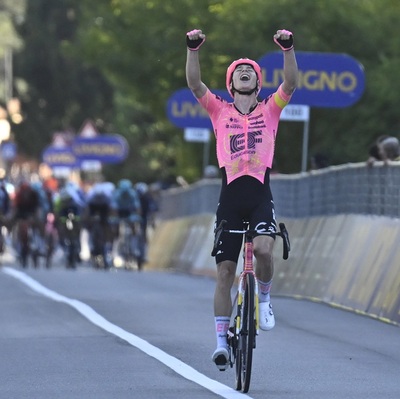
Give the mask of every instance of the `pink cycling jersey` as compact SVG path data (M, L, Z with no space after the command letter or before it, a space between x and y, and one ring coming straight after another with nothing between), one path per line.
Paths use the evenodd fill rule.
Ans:
M246 115L242 114L235 108L234 104L230 103L215 95L208 88L205 95L198 100L208 113L213 125L216 142L217 156L220 168L225 167L228 184L239 177L249 175L263 183L267 168L271 168L273 159L276 135L281 112L290 100L291 96L284 93L281 84L277 91L257 105L251 113Z

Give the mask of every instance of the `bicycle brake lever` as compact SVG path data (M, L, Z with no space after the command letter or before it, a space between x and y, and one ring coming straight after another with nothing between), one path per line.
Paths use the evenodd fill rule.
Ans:
M288 232L284 223L279 223L280 233L278 234L282 237L283 241L283 259L286 260L288 259L290 250L290 243L289 236Z
M222 234L224 226L227 222L226 220L222 220L217 228L214 230L215 236L213 249L211 255L211 256L215 257L217 253L217 248L221 234Z

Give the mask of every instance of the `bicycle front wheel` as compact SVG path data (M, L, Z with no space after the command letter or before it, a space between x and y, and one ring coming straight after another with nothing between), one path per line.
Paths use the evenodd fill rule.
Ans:
M241 317L241 313L242 303L238 303L239 296L237 292L233 302L233 307L234 311L232 314L230 323L232 335L230 338L231 356L232 358L230 363L235 365L235 377L236 375L235 384L235 389L240 392L242 388L241 371L241 365L242 367L241 358L241 352L239 349L240 340L239 339L239 335L236 334L236 327L237 319Z
M255 279L253 274L246 274L243 302L241 309L241 328L240 330L238 351L236 360L237 362L236 372L237 370L237 387L239 386L238 381L239 379L241 383L241 391L245 393L249 391L251 376L253 352L255 345Z

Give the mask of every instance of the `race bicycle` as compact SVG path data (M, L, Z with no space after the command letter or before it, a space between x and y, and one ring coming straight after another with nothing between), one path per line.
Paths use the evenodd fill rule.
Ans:
M135 264L140 272L143 268L144 259L143 252L143 233L140 226L139 220L133 224L128 217L119 217L119 233L118 252L123 260L125 269L132 270Z
M0 265L2 262L1 256L5 253L6 249L6 241L7 229L5 219L6 218L2 215L0 215Z
M120 217L119 220L119 226L118 224L119 231L118 254L122 257L124 264L125 270L132 270L135 263L135 235L132 228L131 224L127 217Z
M58 233L55 222L55 217L54 213L50 212L47 214L44 232L45 250L44 257L45 255L45 264L46 268L50 268L52 265L52 258L54 254L58 241Z
M96 214L90 217L90 224L89 237L91 244L91 255L92 263L95 269L109 269L113 266L112 251L112 243L110 238L111 234L111 227L109 218L103 219L100 214Z
M243 252L243 268L238 279L238 289L234 301L230 325L228 332L229 356L229 364L231 368L235 365L236 376L235 385L235 389L244 393L248 392L250 385L252 366L253 350L256 346L256 337L259 333L258 288L258 284L253 262L253 240L256 235L270 235L272 234L263 230L248 229L248 222L244 222L245 228L242 230L232 230L223 228L228 221L223 220L215 230L215 237L212 255L215 256L217 251L217 247L222 233L241 234L244 236ZM290 248L289 236L284 223L280 223L279 226L280 231L275 233L276 236L280 236L283 240L283 259L288 259Z
M68 212L66 216L60 217L60 237L61 245L65 253L66 269L76 269L77 265L80 261L80 234L81 230L80 219L79 215L78 215L73 212Z
M42 252L43 248L43 240L36 222L33 217L26 217L18 220L14 230L14 244L22 267L24 268L28 267L29 260L31 257L34 268L39 268L39 260L41 256L46 256L46 254Z

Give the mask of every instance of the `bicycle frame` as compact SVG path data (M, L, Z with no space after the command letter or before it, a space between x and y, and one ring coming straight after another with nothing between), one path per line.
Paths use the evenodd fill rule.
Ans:
M112 244L109 241L109 231L110 227L109 223L110 217L106 221L102 220L99 214L96 214L90 217L90 239L92 247L92 251L91 256L92 262L95 269L109 269L112 265L112 261L110 258L110 249L108 244Z
M119 241L120 246L119 248L120 256L122 256L124 263L125 269L131 269L133 260L134 260L133 241L134 237L133 230L127 218L119 218L119 237L120 243Z
M247 274L252 274L254 278L255 283L254 287L255 311L256 331L256 335L260 334L259 333L258 294L258 281L255 272L253 262L253 235L250 230L245 231L227 230L232 233L244 234L245 236L243 254L244 252L243 269L239 276L238 285L238 297L237 302L239 310L243 304L243 300L245 292L245 279ZM235 325L236 330L236 334L239 334L241 325L240 317L237 317ZM238 315L240 314L238 311Z
M68 212L67 216L61 218L62 225L61 226L62 230L61 239L62 239L66 257L66 267L69 268L75 269L79 259L80 239L80 217L73 212Z

